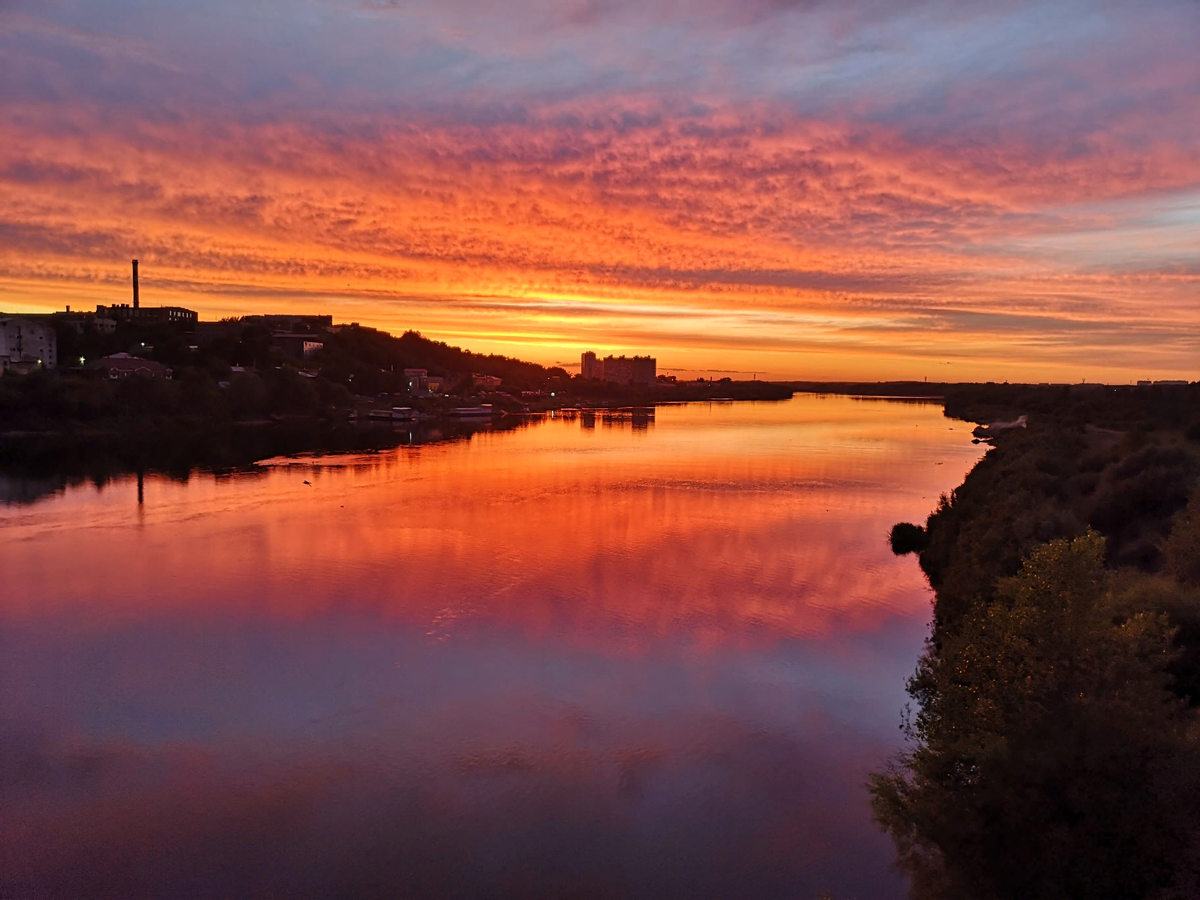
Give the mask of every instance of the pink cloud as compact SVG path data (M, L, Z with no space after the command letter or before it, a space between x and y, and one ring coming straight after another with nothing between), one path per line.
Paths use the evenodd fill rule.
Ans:
M437 296L453 304L474 297L573 297L654 303L702 312L786 309L880 319L881 311L939 307L1045 312L1047 328L1059 317L1124 318L1132 345L1148 348L1150 335L1137 335L1138 310L1153 302L1181 332L1195 336L1199 327L1179 299L1194 287L1200 249L1183 241L1186 219L1166 244L1140 224L1163 198L1188 196L1200 183L1200 66L1178 36L1189 11L1162 3L1132 39L1099 52L1122 19L1116 7L1069 22L1063 13L1023 24L1019 10L975 8L937 27L974 47L985 75L973 76L953 54L923 57L911 77L877 81L909 46L924 45L919 8L885 6L892 29L878 50L862 51L879 32L862 12L847 19L825 4L765 4L749 17L787 30L797 15L821 33L838 32L847 45L828 58L812 54L808 68L833 80L826 100L816 85L745 96L746 64L723 92L704 75L685 93L677 82L606 80L604 59L619 23L644 14L620 3L573 7L554 28L577 29L590 52L556 91L551 76L562 63L544 35L511 58L482 49L476 28L466 49L431 45L426 60L411 46L397 57L397 76L420 64L431 88L424 99L399 82L389 97L377 44L402 20L422 26L444 21L423 8L366 9L378 35L363 37L361 65L345 62L341 38L366 34L347 11L334 15L329 48L301 47L318 65L309 82L268 43L254 60L233 40L230 71L189 80L187 52L172 69L163 50L178 38L164 15L120 41L94 29L25 26L54 52L19 55L11 125L3 126L0 179L10 186L0 207L6 238L0 273L34 302L38 279L112 279L135 250L166 286L191 284L217 292L342 296L367 302ZM655 28L673 26L697 37L714 29L728 8L716 3L688 18L662 4L647 10ZM980 27L1001 20L1030 34L1025 54L1009 61ZM454 67L502 67L504 77L452 90ZM1081 42L1054 55L1037 27L1075 30ZM1120 255L1092 252L1105 241L1126 248ZM332 76L344 63L356 73L342 82Z

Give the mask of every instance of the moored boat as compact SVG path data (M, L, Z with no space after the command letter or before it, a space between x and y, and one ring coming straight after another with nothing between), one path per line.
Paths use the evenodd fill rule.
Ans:
M415 421L422 417L420 413L411 408L405 407L395 407L389 410L370 410L367 414L368 419L374 421L405 422L410 422Z
M491 404L484 404L474 407L461 407L451 410L448 414L451 418L468 419L492 418L496 413Z

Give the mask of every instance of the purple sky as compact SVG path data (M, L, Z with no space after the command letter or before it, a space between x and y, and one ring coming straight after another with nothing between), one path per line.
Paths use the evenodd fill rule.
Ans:
M206 317L272 309L305 309L550 362L577 358L579 349L654 351L665 369L745 369L765 376L1102 379L1191 376L1200 353L1200 6L1192 2L1105 3L559 2L318 2L12 2L0 3L0 53L6 112L0 150L0 309L31 310L125 300L128 258L141 258L147 302L183 302Z

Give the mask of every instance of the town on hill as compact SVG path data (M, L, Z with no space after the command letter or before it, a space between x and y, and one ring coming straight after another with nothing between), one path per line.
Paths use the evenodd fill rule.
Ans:
M366 419L452 416L467 409L478 417L540 412L565 406L653 405L660 402L711 398L782 399L792 395L789 388L764 382L682 381L657 373L653 357L606 357L584 353L580 374L500 355L475 353L408 331L398 336L356 323L336 324L328 314L255 314L204 322L193 309L142 305L134 260L131 303L102 305L90 312L67 309L45 315L0 315L0 370L10 377L0 380L0 417L7 431L45 431L136 424L161 426L257 421L300 416Z

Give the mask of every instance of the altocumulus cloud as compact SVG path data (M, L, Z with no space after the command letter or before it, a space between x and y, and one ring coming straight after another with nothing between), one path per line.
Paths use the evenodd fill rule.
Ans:
M231 311L230 297L354 310L358 319L464 336L482 348L529 339L528 353L552 362L579 339L667 350L673 335L637 308L673 310L695 326L677 342L700 369L721 335L703 335L704 323L733 323L738 367L793 376L912 375L919 360L957 352L964 377L1007 376L1024 362L1046 376L1124 377L1182 366L1200 342L1194 302L1200 259L1194 228L1200 173L1200 64L1190 38L1200 31L1196 4L960 4L947 13L909 2L662 2L517 0L499 12L481 3L306 1L172 5L102 1L0 6L8 117L0 127L0 282L11 303L31 309L61 301L63 284L108 299L128 256L145 258L149 283L208 314ZM754 357L757 348L822 346L821 371L803 355ZM477 308L487 301L511 305L507 325ZM950 328L920 310L965 309ZM841 339L847 354L834 366L823 350ZM784 315L767 324L755 312Z

